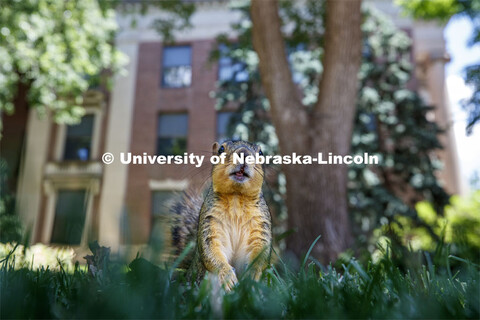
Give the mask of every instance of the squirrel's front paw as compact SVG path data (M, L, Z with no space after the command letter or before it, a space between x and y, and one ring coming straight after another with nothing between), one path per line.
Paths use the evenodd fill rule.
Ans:
M238 281L235 273L233 268L226 268L221 270L220 270L218 275L221 284L224 285L226 291L231 291L231 290Z

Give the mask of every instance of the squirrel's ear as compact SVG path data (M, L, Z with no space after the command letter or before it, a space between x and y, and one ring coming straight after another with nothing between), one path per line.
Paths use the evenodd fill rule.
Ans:
M216 155L218 152L219 147L219 143L218 142L214 142L212 146L212 151L213 155Z

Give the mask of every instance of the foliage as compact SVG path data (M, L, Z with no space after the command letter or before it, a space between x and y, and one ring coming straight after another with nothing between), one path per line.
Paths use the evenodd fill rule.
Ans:
M8 167L6 161L0 157L0 242L8 242L13 241L17 242L21 241L22 234L23 232L23 228L18 217L14 211L15 199L8 186Z
M452 276L430 265L403 273L387 258L364 267L353 259L344 265L341 273L331 267L319 267L311 262L306 269L295 271L284 264L268 269L259 283L244 277L232 292L226 294L209 276L197 285L186 282L181 272L174 273L168 268L160 268L141 258L137 258L127 266L117 264L110 267L109 273L93 276L77 266L70 274L64 269L54 271L47 267L36 270L13 268L10 258L2 260L0 271L1 318L215 318L382 318L477 318L480 314L479 297L479 271L466 262L461 273Z
M432 112L432 107L426 106L415 92L407 89L412 71L410 60L410 41L407 35L398 29L387 19L373 9L365 9L363 27L363 57L359 76L361 88L358 95L357 113L352 140L352 154L362 154L366 152L380 157L380 164L375 166L351 165L349 171L349 196L350 210L359 242L358 247L368 248L371 253L375 248L371 239L373 230L383 224L387 224L398 216L408 216L419 224L423 223L417 216L414 204L423 199L432 202L439 214L449 198L436 179L435 172L440 166L433 151L441 147L437 138L441 131L435 123L427 120L427 113ZM231 27L237 36L234 42L226 34L218 37L219 48L211 54L213 59L227 59L234 66L232 77L219 82L215 94L218 109L238 108L230 124L230 133L243 139L259 141L267 152L274 153L278 151L278 142L268 114L269 104L261 89L257 57L251 45L251 23L249 17L248 5L241 4L233 8L242 12L242 18ZM303 96L303 104L308 110L316 101L322 69L323 44L322 21L325 12L324 3L320 1L306 1L303 7L291 2L281 2L281 16L284 24L289 30L285 39L294 80ZM285 188L284 179L280 173L270 186L273 200L278 204Z
M3 243L13 241L22 241L22 236L23 228L20 220L17 215L4 211L4 204L3 200L0 200L0 231L1 229L0 238L0 242Z
M444 22L448 21L452 16L459 15L463 15L469 17L473 24L473 33L469 43L471 47L480 43L480 0L399 0L398 2L403 8L405 13L411 15L416 19L437 20ZM467 134L471 133L474 125L480 120L480 64L476 63L465 68L465 82L473 88L473 92L472 97L462 102L462 106L469 114L466 128Z
M418 203L416 206L419 217L425 226L417 226L410 217L397 217L396 221L375 231L376 234L384 236L393 233L402 243L405 247L409 247L414 252L419 250L433 252L440 250L446 250L450 254L464 258L476 264L480 264L480 190L477 190L468 197L453 196L451 200L451 204L446 207L444 215L438 214L434 209L431 204L425 201ZM425 227L426 226L434 232L435 238L432 235ZM436 239L441 239L441 242L437 242Z
M123 14L127 14L132 16L132 27L137 26L137 19L136 14L140 13L140 15L145 14L148 10L157 7L162 13L161 18L155 19L153 22L152 26L163 38L165 42L169 43L174 41L174 33L187 29L191 27L190 18L195 10L195 4L179 0L169 0L167 1L158 0L154 1L133 1L131 2L125 1L118 4L117 9Z
M15 103L18 87L22 85L28 88L27 98L29 106L36 109L40 114L45 114L49 108L53 113L55 120L62 122L78 121L79 117L83 115L82 96L92 82L97 82L99 74L105 69L116 70L122 63L124 58L112 45L114 33L117 27L115 20L114 10L108 6L102 5L96 0L73 1L53 0L32 0L28 1L0 1L0 88L0 111L10 114L14 112Z
M437 137L443 132L435 123L428 120L427 114L433 111L433 107L426 106L416 92L407 89L412 71L410 60L410 41L407 35L395 28L391 22L373 10L366 13L366 19L362 28L365 38L363 60L359 77L361 82L357 110L357 114L352 141L352 154L378 154L381 160L378 166L351 166L349 176L351 181L349 198L355 225L362 227L357 231L366 242L373 228L394 220L399 216L409 217L417 224L423 224L417 215L414 204L421 200L429 200L441 215L443 208L448 202L448 196L437 180L435 173L441 166L433 151L442 148Z
M431 20L434 19L439 19L445 22L452 16L457 13L462 9L462 1L454 0L396 0L397 4L403 7L406 13L411 13L414 18L419 19Z
M29 106L37 110L39 114L45 115L49 109L57 122L74 123L85 113L82 107L82 94L91 86L108 85L107 79L112 73L120 70L126 59L113 45L117 25L115 19L115 10L134 16L137 11L144 13L148 7L155 6L164 11L162 17L154 21L154 26L163 36L166 41L173 41L173 30L182 30L190 26L189 19L195 8L194 4L178 0L146 2L84 0L80 1L42 0L13 1L0 1L0 88L0 112L14 113L16 100L25 98Z
M473 88L473 92L471 97L462 102L462 106L468 113L467 125L466 129L467 131L467 135L471 133L475 124L480 121L480 64L477 64L466 67L465 72L465 83ZM478 39L477 42L480 42Z

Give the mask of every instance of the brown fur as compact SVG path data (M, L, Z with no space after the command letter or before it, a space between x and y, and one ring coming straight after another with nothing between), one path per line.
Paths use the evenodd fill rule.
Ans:
M233 152L242 152L246 155L253 155L261 150L258 146L242 141L228 141L221 144L214 143L212 148L214 156L218 154L222 146L227 157L225 163L214 165L212 172L212 183L201 207L198 217L198 224L196 238L196 247L192 263L190 267L190 273L196 273L198 278L202 278L206 271L218 274L220 281L229 290L237 281L237 276L244 271L251 265L250 271L255 280L259 280L262 272L269 264L272 243L271 216L261 191L264 172L261 165L247 165L233 164Z

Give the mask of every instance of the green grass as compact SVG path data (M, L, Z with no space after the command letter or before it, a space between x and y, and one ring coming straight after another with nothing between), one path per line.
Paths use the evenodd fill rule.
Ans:
M232 292L226 294L212 282L206 279L199 284L192 285L185 281L181 272L173 272L168 267L160 268L141 258L137 258L127 266L120 264L110 264L107 270L94 277L78 266L71 272L62 269L58 271L46 269L32 270L27 268L15 269L8 257L2 261L0 272L1 306L1 318L220 318L437 318L479 318L479 267L465 261L459 270L436 270L432 264L415 270L401 271L387 258L364 267L354 260L342 266L338 271L331 267L324 268L312 262L303 269L295 271L281 262L265 272L262 281L257 283L247 278L241 280Z

